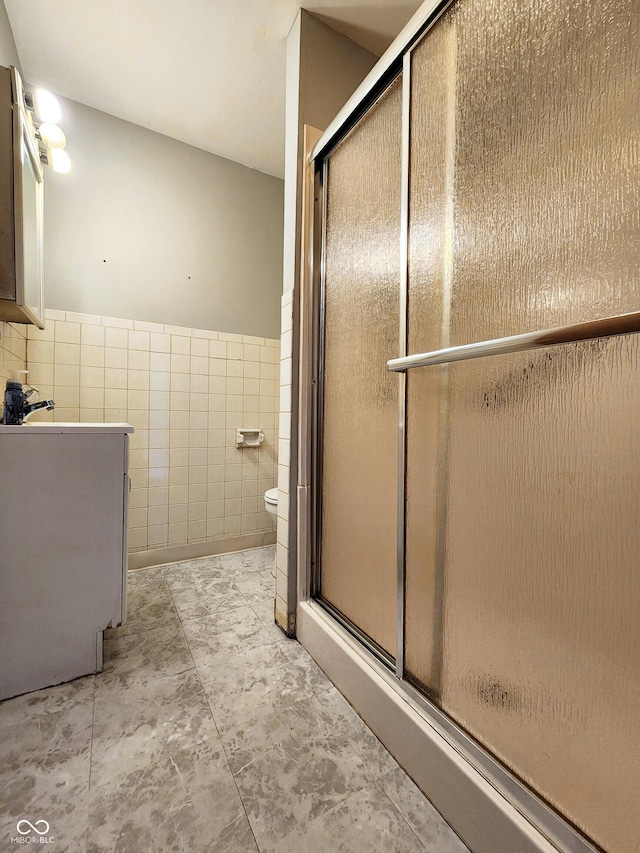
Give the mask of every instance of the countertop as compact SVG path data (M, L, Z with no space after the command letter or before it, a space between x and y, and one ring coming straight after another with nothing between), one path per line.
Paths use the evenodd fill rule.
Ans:
M19 434L81 434L92 433L96 434L115 433L134 433L134 427L127 423L104 423L50 422L38 423L29 421L19 426L11 425L0 425L0 435Z

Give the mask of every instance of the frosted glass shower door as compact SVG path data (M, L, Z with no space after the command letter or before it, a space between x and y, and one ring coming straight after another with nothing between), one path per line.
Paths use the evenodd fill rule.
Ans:
M397 476L397 436L398 382L386 369L386 360L398 355L399 301L402 82L399 78L363 118L329 158L328 168L324 294L324 345L322 419L320 575L320 596L390 656L395 655L396 620Z
M534 790L609 853L636 853L639 835L640 745L640 357L638 336L629 335L407 371L406 676ZM587 0L563 4L534 0L458 0L412 52L408 352L416 353L595 320L640 309L638 183L638 4L633 0L595 4Z
M604 329L555 345L406 370L406 385L386 369L387 360L410 354L445 349L640 312L639 100L639 1L456 0L407 51L401 75L332 148L322 149L323 239L316 447L316 596L425 697L427 711L485 748L482 761L503 779L518 809L533 792L608 853L638 853L640 706L640 343L640 319L617 338Z

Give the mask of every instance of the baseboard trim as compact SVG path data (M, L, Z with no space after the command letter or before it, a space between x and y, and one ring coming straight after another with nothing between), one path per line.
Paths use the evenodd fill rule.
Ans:
M128 570L134 570L210 556L262 547L275 544L276 540L276 530L272 531L222 539L158 549L154 549L132 553L128 555Z

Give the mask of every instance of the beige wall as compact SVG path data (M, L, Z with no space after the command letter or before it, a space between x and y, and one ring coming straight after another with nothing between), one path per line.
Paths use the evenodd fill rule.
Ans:
M200 546L201 553L245 547L247 537L253 537L253 546L275 541L273 519L264 509L264 492L275 485L277 466L277 422L279 379L279 340L48 309L45 331L29 326L28 355L29 380L39 387L42 398L54 398L56 410L37 415L37 420L96 422L130 422L135 428L130 447L130 472L129 551L133 553ZM262 428L266 439L259 449L236 449L235 432L237 427ZM161 552L152 562L164 561ZM182 558L192 555L183 549Z
M14 64L22 74L21 65L18 56L14 38L4 3L0 1L0 65L7 67Z
M284 291L292 289L298 280L301 202L299 189L302 173L302 134L305 123L324 130L346 102L377 61L378 57L301 9L287 39L286 90L285 175Z
M66 176L47 170L45 186L45 274L47 307L234 333L274 338L279 335L279 303L282 284L283 181L69 100L61 99L72 169Z

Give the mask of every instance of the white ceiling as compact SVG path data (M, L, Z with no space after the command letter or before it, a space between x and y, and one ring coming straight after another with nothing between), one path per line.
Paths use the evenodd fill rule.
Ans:
M26 80L74 100L278 177L284 174L285 65L285 39L304 0L4 0ZM420 5L419 0L311 0L307 10L377 54L382 53Z

